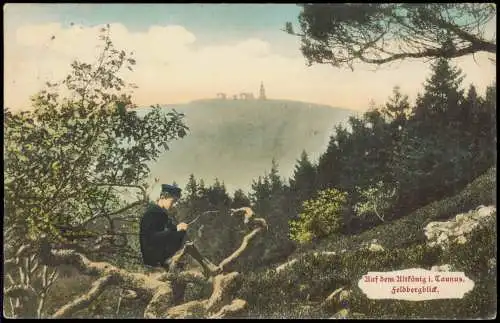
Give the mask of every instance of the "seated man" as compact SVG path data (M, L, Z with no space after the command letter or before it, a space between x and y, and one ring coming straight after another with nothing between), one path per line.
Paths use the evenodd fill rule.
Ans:
M192 243L183 243L188 225L183 222L175 224L168 212L176 201L181 198L181 189L175 186L163 184L159 199L155 203L151 202L148 206L140 222L140 247L144 264L155 267L168 265L173 255L183 247L185 252L191 255L202 267L206 276L213 276L219 273L220 269L199 253Z

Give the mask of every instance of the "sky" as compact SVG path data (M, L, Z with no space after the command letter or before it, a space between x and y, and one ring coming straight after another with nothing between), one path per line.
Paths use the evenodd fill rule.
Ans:
M396 85L413 100L430 72L429 63L413 60L386 65L376 71L370 66L358 65L354 71L323 65L308 66L300 51L300 39L281 31L287 21L296 23L300 8L294 4L6 4L4 10L4 105L14 110L29 109L29 98L44 86L45 82L63 79L70 69L70 63L76 59L94 63L98 54L98 30L104 24L111 24L111 36L116 48L134 52L137 63L134 71L122 74L126 80L139 86L134 93L134 101L139 105L186 103L193 100L215 97L219 91L230 95L242 92L251 92L257 95L262 81L269 99L284 99L310 102L361 111L366 111L371 100L379 105L385 102ZM453 60L467 74L463 85L476 84L480 93L495 80L496 68L487 58L493 55L479 54ZM496 22L489 27L495 31Z

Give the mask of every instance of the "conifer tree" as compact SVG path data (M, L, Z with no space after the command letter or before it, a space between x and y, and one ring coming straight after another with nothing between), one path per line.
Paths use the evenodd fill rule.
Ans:
M314 165L310 162L307 152L303 150L300 158L297 162L294 172L293 176L290 180L290 188L291 192L295 197L295 201L297 205L306 200L312 197L317 187L316 182L316 169Z

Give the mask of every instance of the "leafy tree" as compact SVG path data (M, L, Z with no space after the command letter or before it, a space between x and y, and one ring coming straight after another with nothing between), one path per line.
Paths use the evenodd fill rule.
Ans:
M326 189L318 192L317 197L303 203L303 211L300 215L300 219L290 221L291 238L296 241L302 243L311 241L314 239L324 237L341 230L344 224L343 217L345 210L347 199L347 193L334 189Z
M405 3L365 4L339 3L337 4L300 4L302 10L299 16L300 32L294 32L291 22L286 23L285 31L301 38L301 50L310 65L314 63L330 64L336 67L348 67L352 69L356 63L365 63L379 65L403 59L444 58L454 58L479 52L486 52L496 54L496 38L487 39L484 34L485 26L496 17L496 6L492 3L429 3L413 4Z
M206 194L206 189L205 184L203 179L200 179L198 183L198 186L197 191L199 196L205 196Z
M355 211L358 216L369 214L375 214L383 223L385 216L386 212L392 207L395 200L396 188L391 188L387 185L380 181L378 183L369 187L365 189L357 188L360 195L361 195L362 201L358 202L355 207Z
M5 138L6 181L5 185L7 198L16 212L9 215L22 217L33 236L42 233L62 239L67 238L65 233L78 232L78 228L98 212L108 212L116 206L118 196L113 187L120 186L144 190L144 180L149 172L148 163L157 159L161 152L168 148L168 142L186 135L186 127L182 121L183 115L175 112L163 113L158 106L141 119L134 111L127 111L127 107L132 105L131 96L125 93L125 82L117 76L118 70L136 63L124 51L115 50L105 28L101 37L105 46L96 66L76 61L72 64L72 72L59 84L48 83L47 88L33 97L33 110L15 114L6 110L4 122ZM64 86L71 94L63 98L57 90Z
M183 123L183 115L174 111L165 113L157 106L143 117L138 117L134 110L131 95L126 91L131 87L117 75L124 67L131 69L135 62L126 52L115 49L110 39L109 27L101 29L102 51L95 65L77 61L72 63L70 74L60 83L48 83L46 88L32 97L32 110L17 113L4 109L5 211L4 222L8 244L4 248L5 257L12 257L21 250L33 250L42 237L55 244L98 255L112 255L115 261L129 257L125 251L128 236L137 232L125 232L119 222L136 215L147 202L147 189L146 180L149 173L148 164L155 161L163 151L169 148L169 142L185 136L187 127ZM117 188L130 188L138 190L138 201L124 205ZM27 253L31 266L19 262L6 270L25 271L25 278L35 268L36 254ZM25 307L24 315L37 316ZM44 314L43 305L40 305L39 316ZM25 281L20 284L30 284Z

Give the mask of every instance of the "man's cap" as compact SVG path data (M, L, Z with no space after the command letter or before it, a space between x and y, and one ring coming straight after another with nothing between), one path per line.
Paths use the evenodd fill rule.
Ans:
M181 196L181 189L175 185L166 184L162 184L161 194L167 194L174 197L180 198Z

